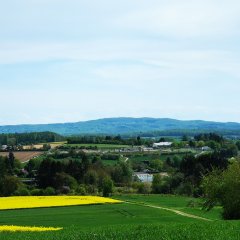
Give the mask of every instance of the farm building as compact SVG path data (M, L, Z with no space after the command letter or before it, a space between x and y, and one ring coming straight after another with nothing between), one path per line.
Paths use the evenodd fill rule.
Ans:
M153 143L153 148L160 148L167 147L171 147L172 143L173 142L161 142L157 143Z

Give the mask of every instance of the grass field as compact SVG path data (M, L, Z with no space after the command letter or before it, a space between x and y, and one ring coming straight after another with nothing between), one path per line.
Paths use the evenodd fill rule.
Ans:
M40 156L40 155L44 153L40 151L22 151L24 152L16 151L18 152L13 152L16 159L17 159L21 162L23 163L28 161L33 158ZM7 152L0 152L0 156L8 156L9 153Z
M60 232L34 233L0 233L0 240L8 240L12 239L17 240L76 240L86 239L97 240L109 239L124 240L143 239L154 240L158 239L163 240L190 240L194 239L205 240L209 239L214 240L235 240L240 239L240 221L224 221L220 220L220 208L207 214L203 213L205 217L213 221L206 221L178 215L170 211L149 207L145 204L151 204L155 206L163 206L172 209L179 209L186 211L194 212L194 208L187 207L188 202L193 199L190 198L154 195L156 196L129 195L127 196L121 196L116 198L132 202L136 202L139 204L124 203L112 205L101 205L79 206L16 210L12 210L0 211L0 225L7 225L38 226L64 227Z

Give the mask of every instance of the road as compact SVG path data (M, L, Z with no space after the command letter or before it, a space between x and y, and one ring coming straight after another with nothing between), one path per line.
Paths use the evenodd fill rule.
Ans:
M197 219L205 221L213 221L213 220L198 216L191 214L186 213L175 209L169 208L153 205L146 204L142 203L136 202L125 201L125 203L131 204L138 205L142 206L147 207L163 210L175 213L175 214L190 218Z

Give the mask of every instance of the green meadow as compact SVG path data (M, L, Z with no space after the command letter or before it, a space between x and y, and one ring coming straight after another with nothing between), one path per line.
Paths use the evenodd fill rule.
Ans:
M221 220L221 208L216 208L210 212L201 211L201 201L191 198L171 196L153 195L125 195L113 197L126 202L118 204L96 205L32 209L10 210L0 212L0 225L40 226L63 227L63 230L56 232L34 233L10 233L6 232L0 233L0 240L48 240L52 239L57 240L102 239L158 239L167 240L192 239L231 240L240 239L240 221L225 221ZM184 216L174 213L175 210L204 218L205 219L198 219ZM167 209L159 209L154 207L162 207Z

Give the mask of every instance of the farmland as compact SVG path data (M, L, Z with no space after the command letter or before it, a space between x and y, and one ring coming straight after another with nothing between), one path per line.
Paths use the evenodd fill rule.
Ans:
M67 147L84 148L94 148L94 147L101 150L110 150L126 148L131 147L127 145L110 144L66 144L63 146Z
M74 137L67 142L56 142L55 147L49 148L50 142L43 147L47 150L34 152L41 155L26 163L22 164L12 161L11 154L6 158L0 158L2 166L2 176L0 188L1 195L0 202L1 221L0 226L0 239L7 240L55 239L59 240L96 239L171 239L239 239L240 235L239 231L240 221L227 222L221 219L240 219L234 216L226 218L224 214L225 206L219 201L214 203L223 205L218 205L208 212L202 210L203 205L208 199L204 186L204 182L213 166L221 169L222 173L230 171L229 179L235 183L236 178L234 174L239 172L237 163L238 159L238 144L217 135L210 135L197 136L194 140L173 142L171 147L157 149L151 146L150 140L142 139L131 139L117 140L107 137L88 139ZM94 200L95 196L103 196L122 201L114 205L112 201L102 204ZM214 152L210 147L204 151L202 147L208 144L220 150ZM232 191L231 199L238 199L239 195ZM145 174L152 175L146 180L140 177ZM18 154L22 151L14 151L15 158L19 158ZM25 232L25 227L31 231L37 230L40 232ZM8 232L8 228L13 230L20 229L16 232ZM25 151L24 154L31 154L33 151ZM35 142L31 146L42 145ZM217 178L216 186L220 185ZM50 231L42 233L45 229ZM235 209L239 209L236 204Z
M13 152L16 159L23 163L28 161L33 158L37 157L43 154L43 152L39 151L26 151L20 152L22 151L15 151L17 152ZM0 156L8 156L9 153L7 152L0 152Z
M23 149L26 150L38 149L42 149L45 143L37 143L39 144L27 145L23 146ZM66 143L67 142L49 142L51 143L46 143L51 146L52 149L56 148Z
M25 197L24 196L20 197L6 197L0 198L0 210L21 209L35 208L50 207L70 206L85 205L97 204L112 203L119 203L122 201L112 199L95 196L41 196L33 196L29 197L29 196Z
M8 210L1 211L1 224L8 225L14 225L56 227L64 227L60 232L36 233L0 233L0 239L6 240L15 239L17 240L28 239L46 240L51 239L69 240L82 239L159 239L165 240L194 239L217 239L221 240L226 239L239 239L240 235L239 229L240 221L231 221L233 222L222 221L219 216L220 209L214 209L214 211L209 213L202 212L202 216L213 221L209 221L182 216L170 211L148 207L147 205L151 204L155 206L163 206L170 209L193 212L194 210L201 211L199 207L187 207L189 201L198 201L195 199L182 197L157 195L153 196L135 195L128 195L124 196L116 196L115 198L128 201L133 203L120 203L120 204L61 207L34 209Z

